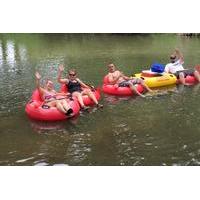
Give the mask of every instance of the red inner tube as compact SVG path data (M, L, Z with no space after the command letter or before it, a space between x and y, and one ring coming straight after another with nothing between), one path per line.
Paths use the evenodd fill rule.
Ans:
M113 85L109 84L108 79L108 78L106 75L103 80L103 84L102 89L104 93L113 95L124 96L131 96L133 95L133 91L128 87L119 87L118 84ZM144 89L142 85L140 84L136 84L137 91L141 93L145 90Z
M192 85L197 83L198 82L194 76L188 75L185 77L185 82ZM180 79L177 79L177 83L180 84Z
M33 93L30 101L26 104L25 111L30 118L38 120L47 121L53 121L64 120L68 118L70 118L64 114L57 109L56 107L44 108L42 106L44 102L43 102L41 98L38 90L36 89ZM76 115L79 113L80 107L76 99L73 100L67 99L67 101L73 110L74 115Z

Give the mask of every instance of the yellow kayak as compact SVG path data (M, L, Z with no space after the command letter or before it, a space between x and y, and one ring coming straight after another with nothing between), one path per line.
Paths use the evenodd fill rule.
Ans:
M167 73L158 74L154 76L150 77L146 76L145 77L143 73L142 73L135 74L135 77L142 78L145 82L147 86L151 88L158 87L166 86L174 84L176 84L177 79L175 75Z

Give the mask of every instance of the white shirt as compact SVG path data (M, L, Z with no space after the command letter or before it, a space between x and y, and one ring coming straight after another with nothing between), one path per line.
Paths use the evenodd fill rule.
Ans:
M165 72L169 73L173 73L173 74L177 72L177 71L184 70L183 66L182 65L184 62L179 59L180 60L178 60L174 63L168 63L165 67Z

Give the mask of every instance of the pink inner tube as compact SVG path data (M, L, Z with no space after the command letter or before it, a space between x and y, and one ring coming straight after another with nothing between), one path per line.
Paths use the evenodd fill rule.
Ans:
M36 89L33 93L30 101L26 104L25 111L30 118L43 121L53 121L64 120L68 118L70 118L64 114L57 109L56 107L44 108L42 106L44 102L43 102L41 98L38 90ZM73 109L74 116L78 114L80 109L80 107L76 99L72 100L67 99L67 101L72 109Z
M187 75L185 79L185 82L192 85L198 83L198 82L194 76L188 75ZM180 80L178 79L177 78L177 83L180 84Z
M103 84L102 88L103 92L108 94L122 96L132 96L134 94L132 90L128 87L119 87L118 84L112 85L108 84L108 79L106 75L103 80ZM137 84L135 85L138 92L142 93L144 90L143 86L141 84Z
M83 101L86 106L90 105L94 105L94 101L93 103L92 99L90 99L87 95L83 95ZM92 91L95 96L98 102L100 98L100 88L97 88L93 91ZM60 92L68 93L67 92L68 90L66 84L61 84L61 87ZM83 90L85 89L83 88L82 88Z

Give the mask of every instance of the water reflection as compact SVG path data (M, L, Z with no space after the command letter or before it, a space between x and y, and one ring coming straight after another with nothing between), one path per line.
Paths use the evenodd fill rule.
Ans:
M12 67L14 67L15 61L15 45L13 41L9 40L8 39L6 46L6 60L8 64Z
M0 70L2 70L2 73L0 73L0 94L1 102L0 109L1 107L0 115L8 115L13 112L21 109L26 101L29 97L31 92L28 88L31 83L32 86L32 82L30 82L30 77L31 75L27 68L29 64L27 51L26 46L22 44L17 42L16 40L12 40L3 38L0 42ZM26 85L28 87L23 87Z
M2 45L2 41L0 39L0 70L2 68L3 60L3 52Z
M92 150L91 139L91 133L78 131L78 133L73 125L74 124L70 124L66 122L60 123L51 123L48 126L43 123L37 123L37 128L35 122L34 125L34 131L40 134L44 138L39 142L37 142L37 147L35 151L34 156L32 155L31 157L18 160L17 163L22 163L27 165L31 159L34 160L34 165L88 165L89 156ZM33 125L32 122L31 126Z
M17 41L11 40L0 40L0 64L3 69L3 67L9 71L7 72L13 72L19 70L21 66L25 65L28 61L28 58L27 49L25 45L15 42Z
M117 165L143 165L149 160L148 156L151 156L151 153L155 155L156 150L158 147L156 143L156 139L152 136L153 131L155 122L156 120L156 115L148 115L144 117L141 112L141 114L137 114L132 121L132 123L130 123L129 116L124 115L117 119L119 120L115 122L113 133L114 138L116 147L116 153L118 162ZM138 113L137 111L134 113ZM150 161L153 162L153 160Z
M39 134L49 134L47 135L57 134L65 132L66 126L66 124L69 125L75 126L78 122L79 117L78 115L74 117L63 121L52 122L38 121L30 119L29 118L30 124L30 125L35 132Z
M68 163L68 164L73 165L84 165L84 163L87 165L89 165L88 161L89 159L89 155L91 151L91 134L89 133L83 133L79 132L81 133L76 133L72 135L71 135L67 150L66 148L66 152L65 157Z
M104 94L104 100L111 105L115 105L121 102L122 101L127 101L131 99L136 98L136 95L132 97L122 97L111 95Z
M43 134L47 133L49 134L53 133L51 134L55 133L56 130L63 130L65 126L64 125L62 122L42 122L38 121L30 120L30 124L34 131L39 134Z
M25 46L26 45L21 45L23 44L19 45L19 53L20 61L23 62L27 62L28 60L27 50Z
M61 122L43 122L32 120L30 120L30 124L35 133L39 134L48 138L44 139L37 144L37 149L35 153L30 157L26 158L22 158L16 161L17 165L18 164L28 165L29 162L34 161L34 165L83 165L87 162L89 154L91 151L91 134L87 132L88 133L82 132L76 132L76 126L78 122L78 115L77 117ZM50 139L54 136L54 140Z

